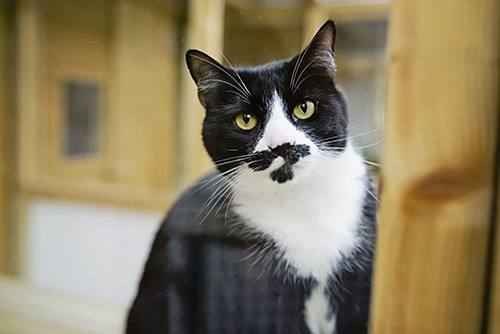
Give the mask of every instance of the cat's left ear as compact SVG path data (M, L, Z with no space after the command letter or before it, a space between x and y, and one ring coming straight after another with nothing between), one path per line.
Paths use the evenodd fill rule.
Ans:
M227 71L224 66L206 54L198 50L191 49L186 52L186 62L192 77L198 87L198 96L201 103L205 108L206 106L205 93L212 87L218 86L217 84L224 76Z
M328 20L318 31L310 43L298 56L298 62L302 57L301 66L305 66L320 67L327 71L328 74L334 77L336 72L336 66L334 56L334 50L336 35L336 29L335 24L332 20Z

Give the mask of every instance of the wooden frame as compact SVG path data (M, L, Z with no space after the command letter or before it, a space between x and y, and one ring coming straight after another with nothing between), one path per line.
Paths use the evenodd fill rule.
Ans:
M15 183L12 177L15 170L15 154L12 148L14 145L14 120L12 119L14 103L13 95L14 91L12 84L14 73L10 65L13 61L14 49L14 40L12 32L14 31L14 22L12 18L12 14L14 10L13 6L6 5L1 2L0 7L0 117L0 221L0 272L7 272L11 271L11 262L13 239L13 226L11 223L13 215L13 211L12 207L13 201L12 195Z
M123 116L115 117L120 113L130 113L130 107L124 107L114 102L110 104L110 98L117 98L117 94L127 94L127 87L120 83L130 78L116 77L128 65L123 61L133 61L132 58L121 57L120 52L125 50L120 45L120 31L116 32L118 40L110 41L108 49L110 56L120 58L112 63L125 66L106 69L99 67L82 69L74 66L60 64L60 58L54 58L50 66L46 64L44 55L47 51L45 36L43 2L32 0L20 0L18 6L18 48L17 67L18 98L16 102L19 115L17 124L18 142L18 164L19 186L24 195L58 197L62 199L70 199L164 211L171 203L172 196L178 192L173 180L176 172L175 168L164 155L173 155L175 132L176 127L173 123L154 137L165 142L166 153L162 153L155 162L158 166L155 170L155 174L146 179L129 175L123 155L128 153L120 147L120 140L105 136L104 131L100 134L102 142L112 150L88 159L67 159L62 155L61 132L64 125L62 111L61 81L74 79L96 83L105 91L106 97L103 119L114 123L107 127L108 131L121 131L120 127L129 126L122 121ZM155 114L153 118L157 124L163 124L170 113L166 108L159 108L159 102L155 102ZM139 6L155 8L154 17L171 14L161 4L151 0L151 4L147 3ZM134 6L123 0L118 3L117 15L129 15L128 6ZM150 60L170 61L174 68L177 64L177 59L164 60L163 49L154 49L158 54L157 58ZM101 45L107 41L85 36L85 42ZM136 21L116 19L120 25L117 29L128 29L126 25ZM146 16L154 11L139 10L140 19L146 22ZM157 90L166 88L164 79L154 83ZM155 64L160 66L157 77L167 71L172 71L161 64ZM161 94L170 98L176 97L175 89L170 88L170 92ZM163 27L157 32L159 37L167 31L168 27ZM101 57L99 64L106 66L109 61ZM165 98L160 102L165 105L170 102ZM176 75L172 72L172 79L176 81ZM179 15L177 8L172 15ZM167 52L176 52L168 48ZM99 62L87 62L92 65ZM177 87L174 82L170 87ZM148 46L154 48L155 43ZM140 164L139 168L147 168ZM155 181L157 177L162 180Z
M500 3L494 0L462 0L453 2L437 2L432 0L412 1L395 0L392 8L389 47L388 102L382 175L383 184L376 254L372 332L376 334L405 333L486 333L488 309L484 297L491 287L487 286L489 247L491 225L493 221L493 199L499 185L494 183L494 175L499 172L496 159L499 115ZM498 276L491 278L498 289Z

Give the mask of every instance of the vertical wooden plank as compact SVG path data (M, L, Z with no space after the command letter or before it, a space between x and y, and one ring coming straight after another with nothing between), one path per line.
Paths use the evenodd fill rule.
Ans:
M184 64L183 60L180 75L180 84L179 128L178 165L179 173L183 177L181 181L188 183L201 176L198 172L207 166L207 158L201 139L202 121L204 117L204 111L198 100L196 86ZM199 49L209 54L214 58L220 61L222 57L219 52L223 47L225 0L191 0L188 4L188 20L186 30L186 49L193 48Z
M174 154L177 87L176 83L177 73L177 59L174 38L176 31L173 20L168 17L164 11L158 10L148 2L120 0L113 11L115 18L112 40L113 47L110 60L112 70L110 89L110 112L108 116L108 144L111 167L111 177L118 183L164 189L169 187L174 167L171 158Z
M498 0L425 0L417 1L395 0L392 6L389 42L390 58L385 142L382 175L383 183L380 218L376 254L372 321L371 327L374 334L401 333L479 333L481 326L488 230L491 217L495 150L498 119L500 10Z
M13 73L12 69L13 65L13 37L14 33L12 16L13 8L7 4L0 3L0 273L4 273L8 272L9 267L9 258L11 243L11 217L13 198L14 174L14 162L15 154L13 150L14 138L14 134L13 127L15 118L13 104L13 91L12 87Z
M485 292L485 306L489 307L486 314L483 325L486 327L489 334L500 334L500 152L497 151L497 167L496 184L497 190L495 208L495 221L490 230L491 235L490 242L493 242L490 246L492 267L490 273L491 276L487 282L491 286L487 286ZM500 150L500 132L498 135L497 149Z
M42 173L41 158L41 152L37 151L39 137L41 110L42 103L41 92L42 58L43 31L41 23L41 16L40 1L34 0L18 0L17 5L17 34L16 38L17 52L17 66L16 70L17 82L16 89L17 129L17 178L20 185L24 185L34 181Z
M16 8L16 74L16 85L15 104L16 112L15 143L16 153L14 186L16 190L11 229L11 246L12 258L10 271L23 277L26 273L26 260L25 252L27 232L25 222L25 217L28 200L21 190L39 179L44 173L44 165L42 161L42 153L39 149L38 141L42 139L40 133L42 121L42 76L43 68L42 64L43 50L43 32L41 1L35 0L18 0Z

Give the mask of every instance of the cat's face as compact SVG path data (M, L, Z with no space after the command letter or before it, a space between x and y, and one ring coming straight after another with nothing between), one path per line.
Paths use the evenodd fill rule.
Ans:
M333 21L328 21L318 32L307 48L294 58L249 69L236 69L224 67L207 55L199 51L189 50L186 56L189 69L198 87L200 101L207 111L203 126L203 138L206 149L220 171L228 175L246 169L279 184L298 179L314 170L322 157L341 153L346 144L347 110L345 100L334 84L335 66L333 49L335 38L335 27Z

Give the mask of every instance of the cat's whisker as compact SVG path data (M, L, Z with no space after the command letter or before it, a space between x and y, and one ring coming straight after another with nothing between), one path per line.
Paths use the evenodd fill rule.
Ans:
M244 89L238 81L220 65L216 63L209 61L201 57L200 57L193 55L192 56L192 57L200 60L213 66L224 73L228 76L235 81L235 83L239 86L238 90L242 89L241 90L243 94L244 93L243 95L247 95L247 94ZM250 95L248 95L247 98L250 98Z
M364 163L365 163L372 166L379 168L383 167L382 166L382 164L367 160L363 159L362 159Z
M367 187L365 187L365 191L375 199L380 206L380 202L377 196L370 191Z
M209 198L200 209L199 213L198 214L195 218L196 221L200 216L200 215L204 213L203 217L199 223L199 225L202 225L205 220L206 220L217 204L227 193L227 192L231 190L231 189L230 185L224 182L220 184L216 190Z
M380 140L376 142L369 144L361 146L354 146L355 149L359 149L358 150L367 148L379 145L384 142L383 138L382 140Z
M220 79L206 79L202 81L204 82L202 83L209 82L216 82L225 84L230 86L236 89L238 91L235 91L231 90L227 92L232 92L234 93L244 100L245 103L251 104L251 103L246 95L246 93L242 92L241 89L233 84L229 83L228 81Z
M378 128L361 133L354 135L349 135L347 136L343 135L339 135L331 137L324 138L322 141L324 144L325 142L328 143L332 141L330 140L336 140L340 141L346 139L344 140L349 140L363 136L374 133L379 131L383 131L384 129L384 127L379 127L381 128Z
M219 52L221 55L223 57L230 67L234 72L238 78L241 83L243 87L246 91L248 94L248 96L251 96L251 94L244 82L239 74L233 66L222 52L219 48L216 47Z
M224 159L214 160L215 166L213 165L198 169L195 171L188 173L185 174L185 176L190 176L198 174L200 174L204 172L212 170L217 166L222 166L234 163L238 163L247 160L250 156L251 158L252 154L249 154L245 155L241 155L233 157L226 158Z
M299 68L301 62L302 62L301 56L304 57L305 55L305 51L304 53L299 55L299 57L296 62L293 70L291 79L290 84L290 89L293 90L294 88L296 71L297 73ZM312 26L311 26L306 37L302 46L301 50L303 50L305 47L309 38L310 34L312 30Z
M300 73L297 77L297 81L300 80L305 71L315 62L316 62L316 59L314 59L305 66L304 67ZM297 90L305 79L309 78L312 75L310 75L308 76L299 82L299 83L293 90L292 95L294 95Z
M316 38L316 36L315 36L312 41L306 48L305 50L300 53L296 63L294 67L294 70L292 74L291 83L291 89L294 90L296 82L296 75L298 71L300 68L300 66L308 51L311 46Z
M216 165L222 162L230 161L233 160L238 161L241 159L246 159L252 156L254 154L252 153L248 154L239 155L231 157L215 160L214 161L214 162ZM237 150L239 149L234 149Z
M200 223L200 225L203 223L218 205L220 203L219 207L215 212L216 216L220 211L226 202L232 203L233 198L233 194L235 190L235 186L234 184L228 184L231 179L233 183L235 179L231 176L237 176L239 171L246 167L251 163L248 163L235 167L228 171L220 175L219 181L216 184L218 187L212 194L205 204L201 208L197 218L202 214L206 213ZM229 203L226 210L225 219L227 219L227 213L230 205ZM236 178L237 182L241 182L241 178ZM240 188L238 185L236 188Z
M218 185L222 182L226 182L226 177L237 170L240 166L236 166L222 173L216 175L212 178L206 181L199 186L193 193L194 194L210 185L213 187Z
M350 140L364 136L380 130L381 129L375 129L377 130L373 130L355 135L347 136L342 135L324 139L325 140L321 140L321 144L324 145L329 145L345 141L350 141ZM380 144L384 140L382 139L374 145ZM356 147L359 148L363 148L361 147Z
M242 177L238 180L239 184L235 184L231 185L232 189L233 190L228 202L225 214L225 221L227 224L227 217L229 210L233 203L235 198L234 193L238 192L241 188L249 183L249 181L255 177L255 173L247 173L247 175ZM249 166L249 162L248 164L243 165L240 170L243 171L245 168ZM238 176L240 173L236 172L234 176Z
M292 95L296 94L295 93L300 87L304 81L313 76L320 76L320 74L314 73L316 74L311 74L302 79L298 84L293 91Z
M236 91L232 90L228 90L227 93L233 93L241 98L243 102L247 104L252 105L250 101L240 93Z

